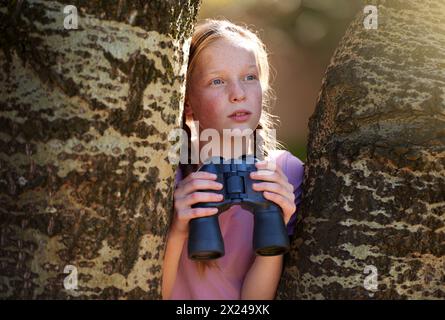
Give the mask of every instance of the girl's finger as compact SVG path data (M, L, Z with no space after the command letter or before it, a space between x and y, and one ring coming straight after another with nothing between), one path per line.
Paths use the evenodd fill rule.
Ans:
M284 173L280 166L278 165L276 161L263 161L256 163L257 170L258 169L262 169L271 171L276 172L283 177L287 182L287 177Z
M274 162L263 161L255 163L255 165L257 169L257 171L262 171L266 174L272 174L277 171L278 165Z
M253 183L252 186L254 190L259 191L267 191L274 192L281 195L286 196L286 195L289 191L287 188L281 185L276 183L266 182L262 182L260 183Z
M289 193L293 195L294 188L292 184L289 183L279 184L278 183L279 187L270 185L273 184L277 184L277 183L262 182L260 183L252 183L254 190L263 191L270 191L274 192L285 195L283 194ZM260 188L258 189L255 188ZM287 197L290 198L292 197Z
M262 160L264 161L259 161L255 163L255 165L257 168L266 169L274 171L279 167L276 160Z
M184 220L187 221L191 219L202 217L209 216L216 214L219 210L216 208L189 208L189 209L182 210L180 214L178 214L178 219Z
M283 218L285 219L286 225L293 213L295 212L296 208L295 204L284 197L278 194L272 192L268 192L266 191L263 193L265 198L275 203L280 206L283 212Z
M293 192L294 188L289 182L287 177L284 173L279 165L274 162L269 162L264 161L256 163L258 168L258 169L262 169L270 167L274 167L275 168L275 172L277 175L278 181L287 189L291 192ZM272 173L272 172L261 170L257 171L261 171L261 175L263 172L266 176ZM273 179L273 177L270 178ZM268 179L263 179L266 180Z
M191 180L198 179L216 180L217 176L216 174L211 173L203 171L196 171L198 172L193 172L186 177L177 184L177 188L179 188L186 184L188 184Z
M277 172L273 172L266 170L259 170L250 173L250 177L253 179L269 181L272 182L276 182L283 185L286 183L281 175L280 176Z
M182 204L186 206L190 206L197 203L206 202L219 202L223 200L224 198L222 194L213 193L207 192L193 192L187 196L182 199L179 199L180 204Z
M180 188L176 189L175 194L176 199L178 199L182 198L195 191L200 190L204 190L208 189L213 190L221 190L224 186L220 183L212 180L204 179L194 179L189 181L189 183L185 184Z

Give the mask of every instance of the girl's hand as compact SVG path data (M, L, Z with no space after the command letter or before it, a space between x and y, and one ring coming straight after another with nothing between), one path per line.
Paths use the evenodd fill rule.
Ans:
M258 170L255 172L251 172L250 177L254 179L264 180L269 182L253 183L253 189L256 191L264 191L263 193L264 197L280 206L283 212L283 218L286 226L296 209L295 200L295 196L293 192L293 185L288 182L288 178L283 172L280 167L273 162L263 161L255 163Z
M194 218L203 217L213 215L218 212L218 208L190 208L193 204L201 202L217 202L223 200L223 195L209 192L194 192L198 190L206 189L219 190L223 188L223 184L213 181L218 177L214 174L200 171L189 174L184 180L179 182L174 193L174 205L175 213L173 219L171 230L173 232L184 236L188 236L189 226L189 221Z

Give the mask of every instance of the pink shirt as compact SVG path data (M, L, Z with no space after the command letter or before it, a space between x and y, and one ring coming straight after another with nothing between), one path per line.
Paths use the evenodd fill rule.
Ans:
M196 263L188 258L187 240L185 242L180 259L176 278L171 299L176 300L180 299L189 300L235 300L240 299L241 291L244 278L255 258L252 241L253 231L253 214L236 204L218 216L225 247L225 255L217 260L219 268L211 267L206 269L203 277L198 275ZM287 176L289 181L294 187L297 209L301 200L304 163L299 159L286 150L276 150L271 156L276 159L277 164ZM293 233L296 217L295 212L287 226L289 236ZM179 168L176 175L176 184L182 179Z

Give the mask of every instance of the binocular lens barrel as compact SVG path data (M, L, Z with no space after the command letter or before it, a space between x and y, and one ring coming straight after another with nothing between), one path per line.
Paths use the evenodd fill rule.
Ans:
M225 255L224 244L219 225L218 215L214 215L207 217L203 217L190 220L188 246L188 255L191 260L207 260L220 258Z
M254 227L253 244L256 254L263 256L271 256L285 254L289 249L289 240L281 213L277 210L257 210L254 214Z
M289 239L287 233L281 214L278 210L272 210L258 210L254 215L254 225L253 246L256 254L263 256L271 256L285 254L289 249ZM190 220L190 227L188 245L188 255L191 260L208 260L220 258L225 255L224 244L219 225L218 215L213 216L198 218Z

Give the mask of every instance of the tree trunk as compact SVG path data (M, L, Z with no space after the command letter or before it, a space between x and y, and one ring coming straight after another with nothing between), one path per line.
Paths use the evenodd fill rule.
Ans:
M184 93L184 84L190 39L200 0L168 1L163 0L141 1L23 1L19 0L0 7L1 30L0 35L0 191L0 298L44 298L159 299L162 258L171 209L175 166L168 161L168 154L172 143L167 140L169 131L180 126ZM66 5L75 5L79 16L78 29L64 29L66 17L74 11L63 12Z
M286 261L284 275L278 291L278 299L398 299L445 298L445 49L445 2L441 0L426 1L406 0L373 1L378 9L378 29L365 29L363 22L367 13L360 14L350 27L336 51L326 72L316 109L309 122L310 132L300 221L292 243L293 250Z

